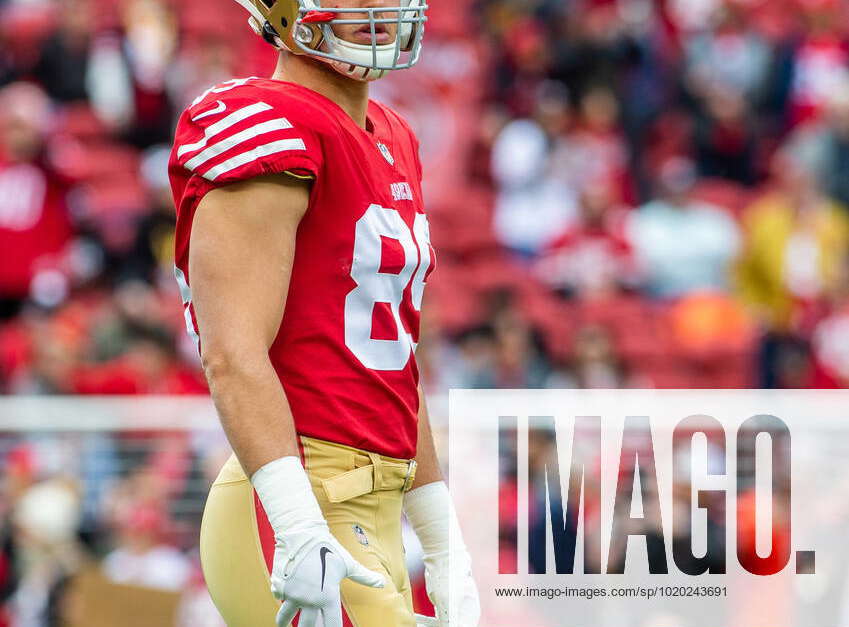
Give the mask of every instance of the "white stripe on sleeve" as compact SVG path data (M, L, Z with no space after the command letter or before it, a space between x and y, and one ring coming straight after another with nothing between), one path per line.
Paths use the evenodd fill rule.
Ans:
M205 179L212 181L216 180L219 176L258 159L266 156L286 151L299 150L306 150L306 146L301 138L280 140L259 146L258 147L235 156L210 169L202 175Z
M209 140L231 127L248 118L273 108L264 102L258 102L239 109L228 115L221 120L211 125L204 130L204 137L198 142L191 144L186 144L179 147L177 153L178 159L188 153L205 148Z
M228 137L204 150L185 163L185 167L191 171L195 171L199 166L233 148L238 145L264 134L276 131L289 129L293 128L290 122L284 118L281 118L261 123Z

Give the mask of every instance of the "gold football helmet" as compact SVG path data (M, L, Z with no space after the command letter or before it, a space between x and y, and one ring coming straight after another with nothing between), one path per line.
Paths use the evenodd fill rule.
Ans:
M410 68L418 61L421 51L427 7L426 0L398 0L399 7L344 8L322 6L322 0L235 0L251 13L249 21L253 29L275 47L297 54L310 55L330 64L343 75L359 80L368 81L380 78L388 71ZM369 25L371 32L371 44L359 44L343 40L334 33L333 25ZM379 44L376 29L377 24L394 24L398 29L394 43ZM341 13L358 15L357 19L340 19Z

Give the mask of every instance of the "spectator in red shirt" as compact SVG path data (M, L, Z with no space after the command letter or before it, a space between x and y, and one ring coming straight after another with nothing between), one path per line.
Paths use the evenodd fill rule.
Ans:
M39 284L57 279L62 282L55 270L72 236L72 229L66 208L64 187L51 172L44 158L46 133L50 122L50 104L42 90L32 84L14 83L0 91L0 249L4 258L13 259L15 263L0 263L0 319L15 313L21 301L28 297Z
M839 3L827 1L806 3L803 16L808 28L804 38L795 50L792 63L792 76L790 93L789 114L791 123L798 124L818 119L825 110L832 92L846 76L846 68L849 63L849 51L839 25L842 21L840 16Z
M621 287L632 285L636 279L631 247L621 231L623 209L617 205L611 186L602 181L586 185L580 196L580 220L576 225L568 229L550 245L536 266L537 275L554 290L566 296L599 297L616 291Z

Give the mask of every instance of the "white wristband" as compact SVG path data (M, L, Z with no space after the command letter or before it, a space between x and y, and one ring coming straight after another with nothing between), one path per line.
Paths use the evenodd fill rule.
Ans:
M428 484L410 491L404 497L404 511L422 545L425 557L430 557L447 554L449 550L449 540L453 534L454 540L453 552L466 552L462 537L458 520L446 483L441 481Z
M307 474L299 458L294 456L288 456L270 462L262 467L253 474L251 481L258 495L275 535L280 538L283 534L294 533L317 526L327 526L314 494Z

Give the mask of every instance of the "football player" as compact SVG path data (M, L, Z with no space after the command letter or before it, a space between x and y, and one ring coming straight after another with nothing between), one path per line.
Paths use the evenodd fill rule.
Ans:
M235 455L221 471L209 495L201 530L201 556L209 591L229 627L284 627L297 618L300 627L353 625L357 627L475 626L480 612L478 596L448 491L441 477L414 356L423 291L435 260L423 205L417 140L405 121L390 108L368 99L368 82L415 64L420 55L427 8L423 0L336 0L332 7L319 0L236 0L249 11L251 27L281 53L273 77L232 80L209 89L179 119L169 171L177 206L176 267L189 332L196 341L217 410ZM402 511L424 546L427 591L436 608L436 618L415 617L401 538Z

